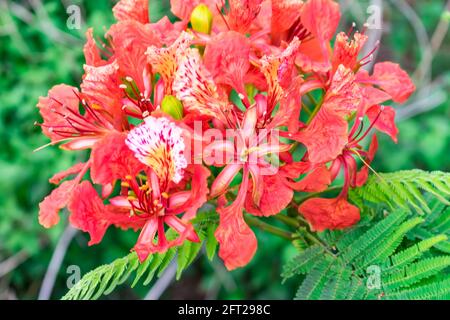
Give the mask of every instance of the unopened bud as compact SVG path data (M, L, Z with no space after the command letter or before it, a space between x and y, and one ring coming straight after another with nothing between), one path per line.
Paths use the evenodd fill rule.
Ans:
M191 14L190 22L191 22L192 29L198 32L204 33L206 34L210 34L212 25L213 16L207 5L203 4L199 4L199 5L195 7Z
M173 118L177 120L179 120L183 118L183 106L180 100L179 100L175 97L171 95L166 95L163 99L161 103L161 110L172 117Z
M256 88L253 84L245 84L245 89L248 97L251 103L253 103L255 102L254 97L256 93L257 93Z

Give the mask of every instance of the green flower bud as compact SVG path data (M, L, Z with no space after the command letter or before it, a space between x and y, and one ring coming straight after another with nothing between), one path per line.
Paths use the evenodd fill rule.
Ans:
M172 117L173 118L177 120L179 120L183 118L183 106L180 100L179 100L175 97L171 95L166 95L163 99L161 103L161 110Z
M193 31L194 30L201 33L210 34L212 25L213 16L207 5L203 4L198 4L200 5L196 6L194 10L192 11L190 20Z
M252 104L255 102L254 98L257 92L256 87L252 84L245 84L245 88L247 95L249 99Z

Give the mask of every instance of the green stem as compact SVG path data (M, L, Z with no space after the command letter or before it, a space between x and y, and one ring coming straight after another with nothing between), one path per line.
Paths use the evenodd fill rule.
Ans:
M290 217L281 213L274 216L273 217L278 220L286 224L295 228L297 228L299 225L299 223L297 219Z
M321 98L321 99L315 106L314 110L313 110L311 115L307 121L307 125L311 123L311 122L319 111L323 102L323 98Z
M302 234L305 237L312 242L321 246L324 246L324 244L318 239L308 232L306 230L306 232Z
M335 254L330 250L326 244L322 242L319 238L315 236L307 230L305 229L307 228L300 228L302 229L298 229L302 231L302 233L301 234L297 234L297 236L293 237L293 240L298 239L305 239L305 238L311 242L318 245L322 247L329 253L333 255Z
M291 233L273 226L258 219L254 217L249 216L245 216L245 220L250 226L254 226L259 228L264 231L268 232L286 239L288 240L292 240L292 236Z

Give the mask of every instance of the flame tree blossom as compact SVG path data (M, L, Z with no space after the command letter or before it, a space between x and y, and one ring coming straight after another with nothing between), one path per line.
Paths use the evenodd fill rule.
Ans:
M219 223L214 235L219 243L219 255L229 270L247 265L257 250L257 240L249 217L285 216L285 209L291 209L306 220L312 231L348 228L360 220L360 209L348 200L349 189L365 184L378 147L376 131L386 134L396 143L399 132L395 124L395 103L404 103L415 90L414 84L397 63L379 61L369 73L364 67L372 60L379 43L365 57L360 54L368 39L364 28L358 32L354 26L346 33L337 31L341 15L338 2L330 0L189 0L171 0L171 10L178 20L172 23L166 16L158 21L150 21L148 0L120 0L112 10L117 21L105 33L104 37L94 37L94 30L89 29L86 34L84 75L78 88L62 84L54 86L37 104L43 121L38 124L50 141L47 146L58 145L66 151L87 153L87 160L54 175L49 181L57 186L39 205L39 222L48 229L59 222L61 209L68 208L70 224L90 234L89 245L100 243L110 225L139 232L134 249L141 262L152 254L189 241L199 242L199 235L191 221L206 202L215 205ZM335 198L327 197L330 185L341 176L344 182ZM298 195L307 200L297 203Z

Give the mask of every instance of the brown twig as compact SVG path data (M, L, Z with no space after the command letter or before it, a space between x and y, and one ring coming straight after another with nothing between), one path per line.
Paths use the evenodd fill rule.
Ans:
M29 255L25 250L22 250L5 260L1 262L0 263L0 278L4 276L16 268L21 264L28 259Z

